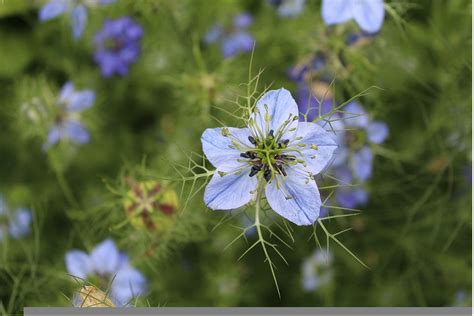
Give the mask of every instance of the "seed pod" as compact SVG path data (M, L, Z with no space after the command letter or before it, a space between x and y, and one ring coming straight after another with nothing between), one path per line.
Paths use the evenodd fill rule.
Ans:
M77 303L77 307L85 308L90 307L116 307L113 303L109 298L106 293L94 286L88 286L84 285L80 290L78 294L79 302Z

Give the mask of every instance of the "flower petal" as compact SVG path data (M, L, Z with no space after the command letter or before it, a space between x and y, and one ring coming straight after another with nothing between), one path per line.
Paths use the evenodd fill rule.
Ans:
M92 263L89 256L85 252L77 250L73 250L66 253L65 258L65 262L68 273L78 278L85 280L89 274L93 273L92 268Z
M204 200L206 205L213 210L225 210L236 209L246 204L251 201L255 194L255 191L257 187L257 176L249 177L250 167L239 174L230 174L223 176L220 175L216 172L207 186L204 193Z
M386 123L377 121L373 121L375 122L370 123L366 130L367 132L367 136L370 142L377 144L379 144L383 143L388 136L389 134L389 129Z
M323 0L322 5L322 17L326 25L330 25L343 23L347 21L352 18L351 3L347 0Z
M360 205L366 204L368 200L368 193L365 189L361 188L338 188L335 193L336 200L341 207L346 208L353 209Z
M242 32L237 32L228 36L223 39L221 46L221 50L224 58L229 58L234 56L242 52L246 52L251 51L253 47L254 39L251 35L246 32L240 31Z
M256 113L254 114L252 119L259 131L256 136L266 138L270 130L273 130L276 138L280 132L281 135L281 139L293 139L298 125L298 107L290 92L282 87L281 89L268 91L256 104ZM285 130L278 131L283 128Z
M59 94L59 102L64 103L70 102L69 101L69 100L74 93L74 87L73 83L69 82L66 82L61 89L60 93Z
M362 181L366 181L370 177L372 173L373 155L372 151L369 147L365 146L356 152L352 158L351 163L351 167L355 175L358 179Z
M16 210L13 217L12 221L10 223L9 227L9 231L10 235L14 238L18 238L27 235L30 231L30 225L32 218L32 216L30 210L23 208L19 208L21 209Z
M71 121L66 121L64 124L64 131L68 138L75 143L80 144L84 144L88 142L90 138L90 136L88 132L83 125L79 122L70 120Z
M246 28L250 26L252 24L253 20L252 16L250 14L246 13L241 13L243 14L236 15L234 18L234 26L237 28Z
M283 1L283 3L278 7L277 11L280 17L294 17L298 15L302 12L304 8L305 0L286 0L288 1Z
M220 171L233 171L243 166L243 163L237 160L241 160L240 153L245 152L244 150L256 147L249 142L248 138L251 134L249 128L225 128L229 131L229 135L225 136L223 134L223 128L214 128L212 129L206 129L201 137L203 151L207 158L215 168L216 168ZM235 145L238 145L241 150L237 149Z
M382 26L384 18L384 13L385 13L383 0L360 0L354 2L352 6L352 10L354 18L360 27L365 31L370 33L374 33L379 31Z
M87 22L87 10L85 6L80 4L80 5L75 6L73 10L71 12L71 16L73 35L75 39L80 38L84 30L86 22Z
M55 125L49 131L47 137L47 143L44 148L48 148L50 146L48 145L53 145L59 142L59 141L61 137L61 130L59 126Z
M146 290L147 284L146 278L141 274L138 270L131 267L126 267L118 271L114 277L113 282L111 286L111 296L115 302L119 306L123 306L130 302L133 298L144 294Z
M101 243L96 246L90 254L90 258L93 265L93 270L100 275L109 275L113 276L117 271L120 261L120 254L115 244L111 239L107 239Z
M68 0L51 0L42 7L39 12L39 20L43 22L54 18L58 16L66 11L68 6Z
M343 117L345 125L349 127L356 127L363 128L368 126L369 122L369 118L366 112L361 105L357 102L352 102L343 108Z
M215 43L221 36L223 33L223 29L221 25L217 24L213 26L212 26L206 34L203 39L204 43L209 44Z
M83 110L93 105L95 99L95 95L94 91L90 90L84 90L72 94L69 99L68 108L68 110L74 112Z
M304 160L306 164L306 169L314 175L318 174L322 170L326 167L331 160L334 152L337 147L337 145L329 133L316 123L300 122L297 127L296 137L301 137L301 139L294 143L290 141L289 146L294 148L294 144L300 151L300 158Z
M281 216L298 225L311 225L316 221L320 213L321 201L319 192L316 184L314 180L302 174L300 170L296 170L296 168L286 168L287 176L276 175L275 179L266 185L266 198L271 208Z

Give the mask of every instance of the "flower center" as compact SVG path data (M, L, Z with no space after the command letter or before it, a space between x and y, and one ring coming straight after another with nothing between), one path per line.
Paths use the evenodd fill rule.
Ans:
M110 38L105 41L105 47L109 50L114 51L112 52L117 52L122 49L124 45L124 41L122 39L118 38Z
M364 144L366 140L366 134L364 130L360 129L358 130L352 130L346 131L345 136L345 141L348 146L352 149L357 150L363 147Z
M284 152L289 142L289 139L281 140L276 140L274 136L274 131L270 129L270 131L265 139L261 141L251 136L248 137L249 141L255 146L256 149L243 152L239 155L243 158L249 159L249 162L252 166L249 176L252 177L259 173L263 173L264 179L268 182L277 174L285 176L287 175L285 169L288 165L296 163L296 157L291 155L285 154Z

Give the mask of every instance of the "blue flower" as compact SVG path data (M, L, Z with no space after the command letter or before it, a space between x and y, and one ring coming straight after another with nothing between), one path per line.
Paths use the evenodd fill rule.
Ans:
M362 187L353 187L347 186L353 183L353 178L352 171L346 167L342 166L334 169L334 175L340 182L341 186L336 189L335 194L335 198L340 206L346 208L353 209L360 205L364 205L368 202L369 196L368 192Z
M94 61L101 67L102 76L109 77L115 74L123 76L129 73L129 68L136 60L140 54L140 45L143 34L143 30L141 26L133 21L131 18L126 16L115 20L106 20L101 31L96 34L94 40L96 48L94 56Z
M115 2L115 0L90 0L86 1L68 0L50 0L40 9L39 14L39 20L42 22L50 20L60 15L65 13L69 13L72 25L72 30L74 38L79 38L82 36L87 20L87 6L102 5L106 5Z
M344 125L343 132L338 133L339 145L343 141L345 146L340 148L337 154L349 160L349 165L356 178L361 181L365 181L369 179L372 173L373 153L370 144L380 144L385 141L389 134L389 130L386 123L379 121L371 121L368 115L360 104L356 102L352 102L343 108L342 121Z
M5 237L7 233L13 238L16 239L23 237L29 234L30 230L30 224L32 219L31 210L24 208L19 208L13 211L9 210L4 199L0 196L0 241Z
M325 250L321 250L317 249L310 257L305 259L302 266L302 286L303 290L307 292L314 291L327 285L332 281L333 277L332 265L333 259L332 253Z
M313 177L320 172L328 165L337 146L329 133L316 123L298 122L298 107L290 93L284 89L268 91L257 103L255 111L248 120L248 128L222 128L206 129L201 138L204 154L217 170L205 190L204 199L207 206L214 210L227 210L236 209L250 202L255 198L258 185L265 188L265 193L269 206L281 216L298 225L309 225L314 223L319 216L321 204L319 192Z
M107 239L95 247L90 254L84 252L79 250L72 250L66 253L65 258L66 267L69 274L75 277L85 280L89 277L97 277L102 281L102 286L106 287L110 286L110 297L116 306L125 306L134 298L142 295L146 292L147 282L143 274L131 266L128 258L126 254L118 250L113 240Z
M343 23L353 18L362 29L367 32L372 33L378 32L381 28L383 23L385 13L383 0L323 0L322 5L322 16L326 25L331 25Z
M298 15L303 11L305 3L305 0L268 0L268 1L272 6L276 7L278 15L282 17L294 17Z
M44 146L45 149L57 143L61 140L66 139L78 144L83 144L88 142L90 138L90 135L80 121L80 112L87 108L91 107L95 99L95 93L91 90L75 91L72 83L68 82L62 87L57 103L57 113L54 124L49 130L47 138L47 142Z
M232 24L230 27L226 28L220 24L214 25L207 33L204 38L204 43L209 44L219 42L224 58L230 58L242 52L248 52L252 50L255 41L252 35L247 32L248 27L252 24L253 20L252 16L246 12L235 16Z

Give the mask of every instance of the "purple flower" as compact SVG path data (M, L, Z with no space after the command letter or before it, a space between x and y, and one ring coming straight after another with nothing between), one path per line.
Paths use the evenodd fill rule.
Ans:
M383 0L323 0L322 5L322 16L326 25L331 25L343 23L353 18L363 30L370 33L378 32L382 26L385 12Z
M322 171L331 160L336 144L329 134L319 124L307 122L298 122L298 108L290 93L284 89L268 91L257 103L254 112L249 119L247 128L220 128L206 129L201 138L204 154L217 170L205 189L204 200L207 206L214 210L232 210L243 206L256 198L257 187L264 188L268 204L279 215L298 225L312 225L320 214L321 201L318 189L313 177Z
M204 38L205 44L210 44L218 42L220 44L222 55L223 53L224 58L230 58L242 52L248 52L252 50L255 41L252 35L247 32L247 30L254 20L251 15L247 13L243 13L235 16L232 25L229 27L225 27L220 24L216 24L208 31Z
M31 210L24 208L19 208L13 211L9 209L6 203L2 197L0 197L0 242L8 233L12 238L16 239L20 238L29 234L30 230L30 224L32 219Z
M345 146L340 148L338 155L349 158L349 166L357 179L361 181L365 181L369 179L372 173L373 153L370 144L382 144L389 135L389 130L386 123L379 121L371 121L368 115L360 104L356 102L352 102L343 108L342 120L344 127L344 132L338 134L339 140L343 140Z
M57 103L57 114L55 118L55 122L48 132L47 141L44 147L46 149L63 139L67 139L77 144L83 144L88 142L90 138L90 135L80 121L80 112L92 105L95 99L95 93L91 90L74 91L74 87L72 83L68 82L62 88Z
M282 17L294 17L298 15L302 12L304 8L305 0L268 0L268 3L276 8L277 10L278 15Z
M89 254L79 250L72 250L66 253L65 258L65 262L68 273L75 277L85 280L89 277L98 277L102 283L101 286L106 287L110 287L110 297L116 306L125 306L134 298L142 295L146 292L147 282L143 274L130 265L128 257L125 253L119 251L112 240L108 239L97 245Z
M50 20L62 14L67 13L70 15L72 30L74 38L79 38L82 36L87 20L88 13L87 12L87 6L107 5L116 1L114 0L90 0L86 1L66 0L50 0L40 9L39 14L39 20L42 22Z
M333 272L332 267L333 257L332 253L324 249L318 249L308 258L305 259L302 266L302 289L306 292L314 291L329 284L333 279Z
M96 33L94 41L96 48L94 56L94 61L100 66L103 77L109 77L115 74L122 76L128 74L130 65L132 65L140 55L140 44L143 34L143 30L141 26L133 21L131 18L126 16L115 20L105 20L102 30Z

